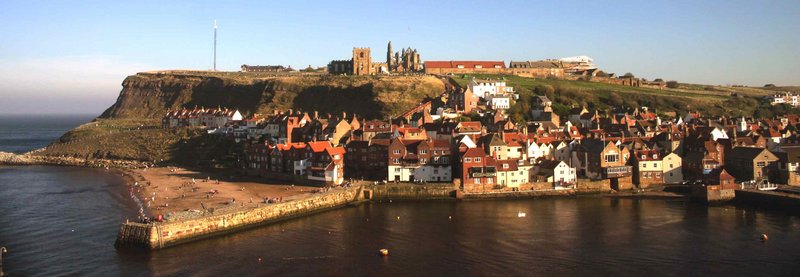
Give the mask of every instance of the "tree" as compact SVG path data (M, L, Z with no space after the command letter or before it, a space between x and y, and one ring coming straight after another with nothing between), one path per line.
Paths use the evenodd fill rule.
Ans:
M776 87L775 85L770 83L771 84L765 84L764 87L769 88Z
M622 77L630 78L634 78L635 77L634 74L633 74L629 72L625 73Z
M677 88L679 87L679 83L677 81L671 80L666 82L666 86L669 88Z
M656 82L664 82L664 80L660 78L657 78L653 81Z

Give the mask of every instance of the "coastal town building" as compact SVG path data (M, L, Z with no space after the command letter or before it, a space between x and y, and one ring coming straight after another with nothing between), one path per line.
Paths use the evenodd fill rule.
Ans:
M244 72L288 72L293 71L295 70L290 67L292 66L286 67L279 65L256 66L253 66L245 64L241 66L241 71Z
M493 95L500 95L508 93L514 93L513 88L507 86L505 81L501 80L475 79L473 78L468 85L468 89L476 96L482 98L486 98Z
M542 160L538 165L533 175L537 182L545 182L552 183L555 189L561 189L574 188L577 181L577 177L576 168L569 166L565 161L551 160Z
M769 101L771 105L786 104L790 105L795 107L800 106L800 102L798 99L799 95L795 93L789 92L781 92L766 97Z
M203 127L213 129L223 127L229 122L236 121L240 121L244 118L239 111L225 108L207 109L202 107L189 110L184 108L179 110L168 110L162 118L162 127L165 128L188 127Z
M424 61L424 70L425 74L469 74L478 73L497 74L501 74L505 72L506 66L503 61Z

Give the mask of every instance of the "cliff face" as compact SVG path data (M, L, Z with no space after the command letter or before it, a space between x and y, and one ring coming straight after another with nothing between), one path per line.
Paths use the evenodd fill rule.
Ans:
M347 112L370 118L380 118L403 111L418 103L425 97L437 96L444 91L444 84L436 77L408 76L365 76L295 75L261 77L255 74L237 73L169 73L140 73L126 78L122 84L123 88L116 102L102 114L100 118L159 118L169 109L192 108L196 106L213 107L219 106L238 109L245 114L254 113L270 113L274 110L299 109L305 111L318 111L322 113L334 113Z

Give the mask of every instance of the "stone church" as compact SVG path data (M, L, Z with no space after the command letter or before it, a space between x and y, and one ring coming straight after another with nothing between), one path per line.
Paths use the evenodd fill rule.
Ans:
M386 62L373 62L370 48L353 48L352 57L350 60L333 60L327 65L328 73L333 74L358 75L369 75L397 73L401 74L419 72L423 70L421 59L419 54L416 49L412 49L409 47L397 52L392 51L391 41L387 45Z

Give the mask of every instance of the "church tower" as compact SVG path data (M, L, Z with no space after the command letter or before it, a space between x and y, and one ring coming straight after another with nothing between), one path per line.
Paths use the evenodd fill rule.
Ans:
M387 70L391 72L393 68L392 57L392 52L393 54L391 41L389 41L388 44L387 55L386 53Z
M353 48L353 54L352 65L353 75L371 75L372 62L370 52L370 48Z

